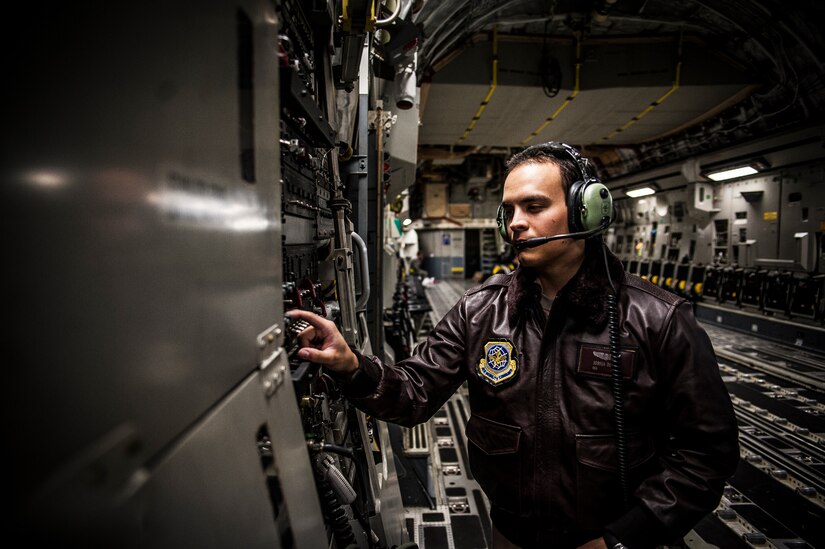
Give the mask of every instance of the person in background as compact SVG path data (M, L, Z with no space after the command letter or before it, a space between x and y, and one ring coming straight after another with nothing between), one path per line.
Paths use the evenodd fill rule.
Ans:
M417 299L422 300L426 299L424 290L425 282L429 275L428 271L423 268L424 256L423 252L418 251L415 258L409 263L409 272L408 270L410 285Z
M517 268L518 260L512 246L508 246L508 249L499 256L496 263L491 267L490 272L480 271L474 273L473 280L477 283L481 283L487 280L490 276L498 274L508 274L512 272Z
M595 177L587 161L568 145L550 142L525 149L510 158L502 197L500 226L518 250L518 267L513 273L496 275L466 293L409 357L392 366L349 349L333 322L300 310L288 313L312 324L300 336L299 357L324 365L354 405L377 418L407 426L428 421L462 383L468 384L471 415L466 430L471 471L490 501L494 549L527 548L647 549L677 541L719 504L727 478L734 473L739 458L737 426L730 398L721 378L709 337L694 319L690 303L626 272L595 231L577 231L569 214L580 215L573 191ZM572 233L576 234L528 247L531 239Z
M424 260L424 255L422 251L418 251L414 259L410 262L409 271L410 275L418 277L422 279L428 277L429 273L423 268Z
M405 270L408 274L412 262L419 256L419 241L417 231L411 226L405 224L400 240L400 244L399 255L404 264Z

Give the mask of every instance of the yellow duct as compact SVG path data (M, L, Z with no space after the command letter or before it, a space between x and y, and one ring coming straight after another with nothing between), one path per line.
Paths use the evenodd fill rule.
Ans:
M492 70L492 81L490 87L486 96L480 105L476 113L473 117L470 123L456 143L456 145L460 144L463 140L467 138L472 131L475 125L480 118L491 98L497 86L497 69L498 65L497 48L497 27L494 27L493 32Z
M577 36L576 43L576 52L575 75L575 79L573 91L565 100L559 108L550 116L533 132L519 144L524 145L533 139L549 125L576 97L580 90L580 74L582 62L581 61L581 42Z
M642 111L621 127L615 130L608 135L602 138L602 141L609 140L628 128L640 120L655 108L661 104L672 94L679 88L682 62L682 34L680 33L677 52L677 61L675 71L675 78L670 89L664 94Z

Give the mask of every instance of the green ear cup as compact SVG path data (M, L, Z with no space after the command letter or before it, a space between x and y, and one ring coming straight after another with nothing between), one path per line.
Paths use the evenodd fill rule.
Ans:
M613 206L612 197L609 191L605 185L599 182L591 182L584 187L581 198L579 217L582 229L586 231L595 229L599 227L607 220L612 219L613 211Z
M499 205L496 214L496 221L498 228L500 234L505 241L509 241L508 239L507 222L507 218L506 213L502 205Z

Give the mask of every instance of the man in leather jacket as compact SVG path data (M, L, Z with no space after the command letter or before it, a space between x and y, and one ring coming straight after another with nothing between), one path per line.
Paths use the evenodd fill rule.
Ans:
M495 547L653 547L678 540L719 503L726 479L735 471L739 456L735 416L708 337L695 320L689 302L624 271L620 262L597 237L560 239L518 251L519 267L514 273L494 276L464 294L408 359L391 366L350 350L332 322L302 311L288 313L312 324L301 335L300 357L327 366L355 406L383 420L409 426L428 420L463 382L467 382L472 415L466 427L471 470L491 502ZM568 197L570 186L589 175L560 144L544 144L519 153L509 160L502 200L509 239L517 246L528 239L569 232ZM611 294L617 295L617 309L618 367L612 372L608 305ZM612 374L621 379L623 449L618 451Z

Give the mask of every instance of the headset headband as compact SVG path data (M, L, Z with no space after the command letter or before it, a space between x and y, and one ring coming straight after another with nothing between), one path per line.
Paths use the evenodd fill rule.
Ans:
M550 141L544 143L533 145L524 150L523 153L533 150L540 150L544 152L557 152L561 153L574 162L578 169L581 176L580 181L586 181L590 179L597 179L590 175L589 161L581 156L577 150L568 144L554 141Z

